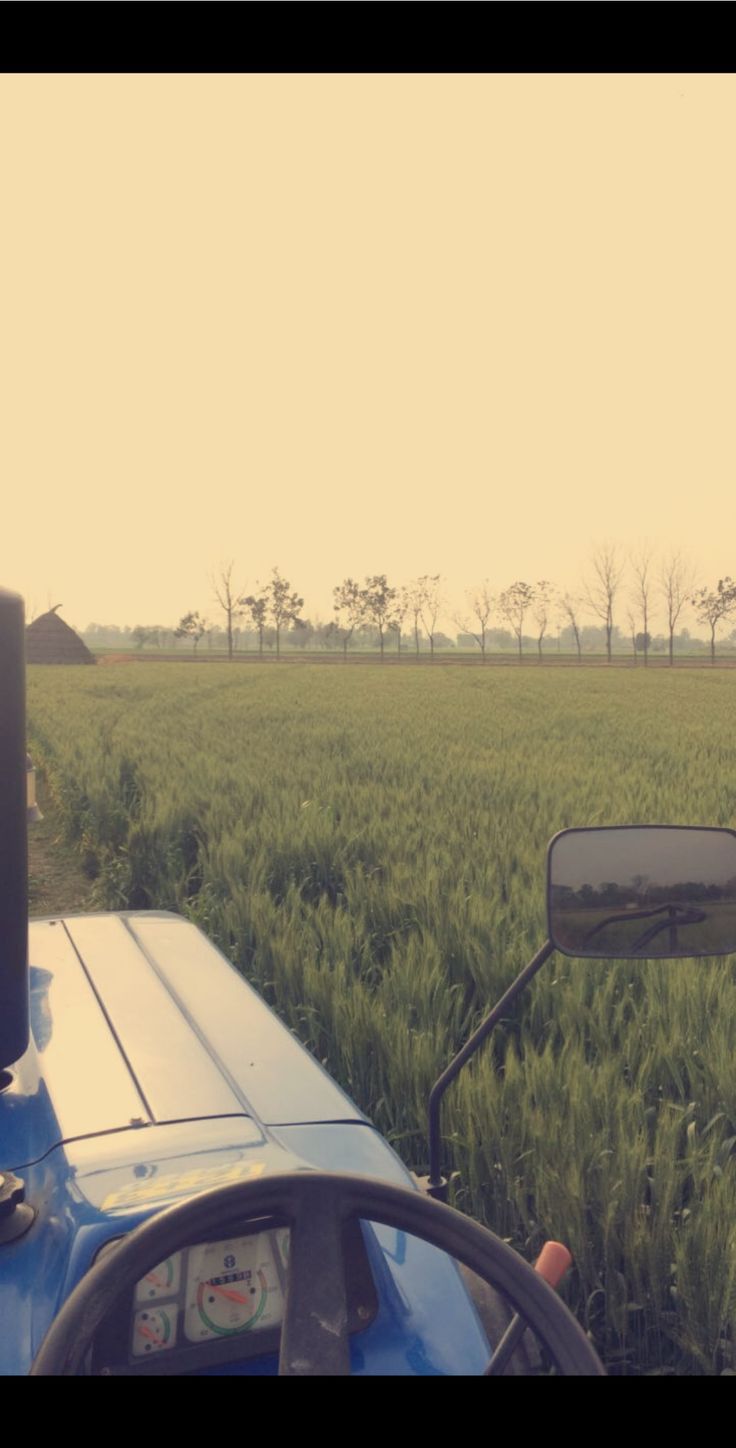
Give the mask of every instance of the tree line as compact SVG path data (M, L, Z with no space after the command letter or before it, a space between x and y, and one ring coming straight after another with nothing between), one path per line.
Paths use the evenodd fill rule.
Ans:
M673 665L677 626L687 605L693 608L699 622L708 630L711 662L715 661L716 631L736 615L736 583L728 575L713 585L696 585L694 571L678 551L657 562L648 549L625 558L615 546L605 545L593 553L580 591L560 590L550 580L516 581L495 593L487 580L466 590L464 609L449 614L458 630L457 641L462 647L476 645L484 662L489 649L512 642L520 660L531 642L540 660L553 628L568 641L579 662L592 633L603 646L609 664L615 647L628 640L635 660L648 664L650 652L666 650ZM455 643L437 627L447 608L440 574L425 574L405 585L390 585L386 574L366 576L362 584L350 576L332 588L333 618L316 624L302 615L304 599L275 566L267 582L251 594L236 586L233 563L222 564L212 581L213 597L224 621L219 629L196 609L183 614L174 630L139 626L129 632L139 649L168 635L171 640L188 640L196 651L203 637L220 636L231 660L245 629L257 642L259 655L273 646L279 658L284 633L293 647L341 648L346 662L349 646L378 646L382 661L389 639L399 655L411 648L417 655L428 646L430 655ZM651 624L657 613L666 620L666 634L653 638Z
M278 658L282 632L290 626L294 634L320 632L324 644L339 643L346 659L349 645L357 632L369 627L377 638L382 660L388 635L395 634L399 654L406 624L413 628L416 649L419 653L420 625L426 633L432 655L440 639L437 623L443 604L440 575L425 575L405 587L390 586L386 575L367 576L363 586L350 576L333 588L333 618L317 629L301 616L304 600L275 566L267 583L254 594L239 591L233 582L233 562L223 565L213 581L214 596L224 615L228 657L232 658L234 632L237 620L248 619L257 634L259 651L262 656L269 627L272 632ZM195 648L207 629L207 621L197 611L191 611L181 617L175 637L189 637Z

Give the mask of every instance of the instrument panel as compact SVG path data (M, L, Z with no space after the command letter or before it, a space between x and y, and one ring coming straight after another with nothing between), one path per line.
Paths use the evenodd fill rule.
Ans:
M136 1286L130 1333L129 1358L131 1362L182 1346L233 1338L237 1335L280 1326L283 1314L284 1274L288 1253L288 1228L284 1230L202 1244L180 1251L150 1271Z
M100 1330L92 1352L91 1369L94 1374L115 1375L185 1373L225 1363L278 1353L288 1277L290 1229L279 1227L187 1246L151 1268L119 1305ZM346 1228L345 1257L349 1332L363 1331L376 1316L378 1301L359 1222ZM118 1241L106 1244L98 1256L114 1251Z

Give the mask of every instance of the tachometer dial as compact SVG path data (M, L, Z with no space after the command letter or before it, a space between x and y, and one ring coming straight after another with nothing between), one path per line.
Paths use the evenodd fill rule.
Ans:
M136 1313L133 1325L133 1334L132 1351L134 1357L141 1357L172 1348L176 1341L176 1323L178 1308L175 1304L169 1304L165 1307L148 1308Z
M278 1325L282 1316L282 1296L280 1282L268 1234L259 1235L204 1245L190 1249L186 1296L185 1335L190 1342L230 1336L253 1328Z

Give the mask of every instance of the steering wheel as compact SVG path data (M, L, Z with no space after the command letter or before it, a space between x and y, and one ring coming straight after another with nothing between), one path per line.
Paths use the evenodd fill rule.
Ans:
M606 1375L603 1367L582 1329L553 1290L518 1254L486 1229L454 1209L415 1191L362 1176L304 1170L221 1187L188 1199L145 1220L85 1274L60 1310L42 1343L30 1375L76 1375L97 1332L122 1292L130 1291L153 1265L193 1242L206 1240L254 1218L272 1218L290 1227L290 1249L279 1364L279 1375L347 1375L350 1371L347 1297L342 1235L347 1220L358 1218L410 1233L461 1261L506 1297L547 1350L559 1372L568 1375Z

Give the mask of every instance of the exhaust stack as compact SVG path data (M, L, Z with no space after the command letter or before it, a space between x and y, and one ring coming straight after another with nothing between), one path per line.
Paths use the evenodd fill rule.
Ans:
M25 713L25 634L23 601L19 595L0 589L0 1071L20 1059L27 1049L29 1038L27 828Z

